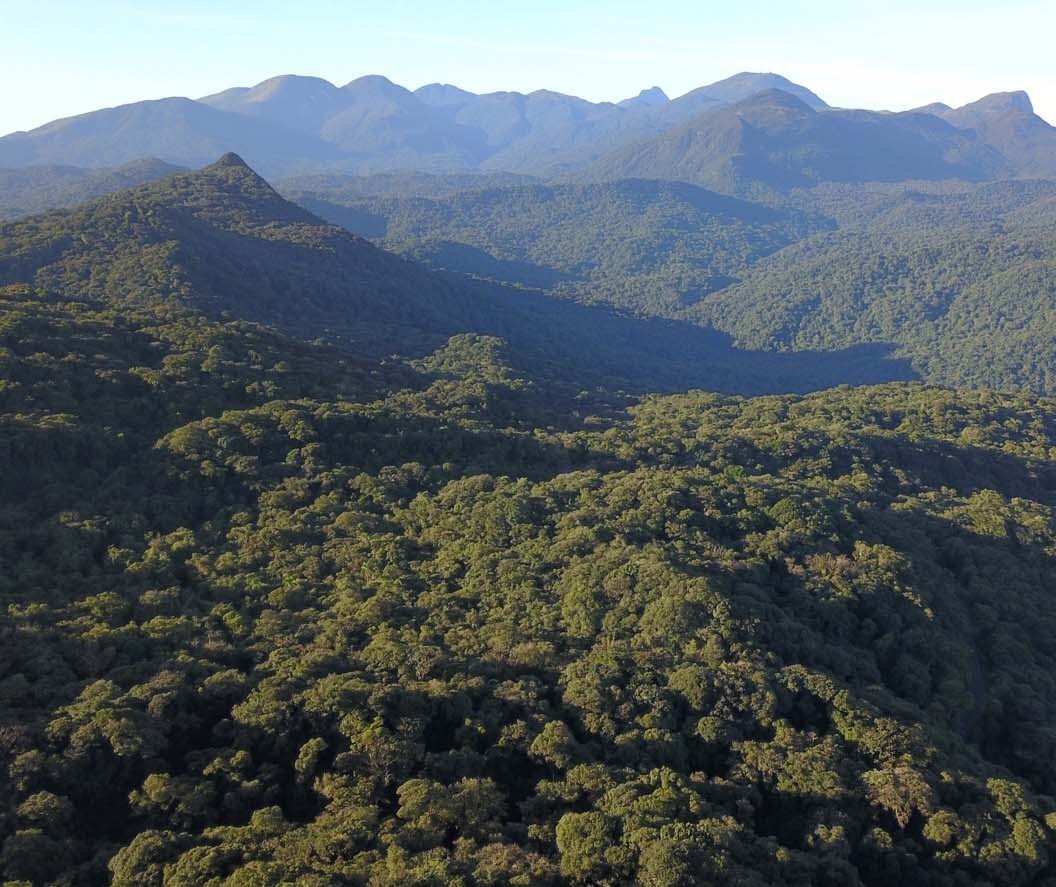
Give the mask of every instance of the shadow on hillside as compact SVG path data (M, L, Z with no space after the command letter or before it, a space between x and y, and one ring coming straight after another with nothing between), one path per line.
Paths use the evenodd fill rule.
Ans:
M500 285L506 284L544 290L565 282L577 280L576 276L542 265L530 262L501 259L484 250L467 244L445 240L429 242L407 254L407 258L422 262L432 270L485 279L496 282Z
M311 242L264 240L258 233L224 231L205 222L201 226L212 229L194 252L193 276L202 283L197 306L209 312L234 311L244 319L271 324L306 339L327 338L352 353L371 358L424 358L456 333L469 332L503 337L535 380L623 390L629 393L672 392L695 388L733 394L802 393L843 384L859 385L919 379L908 361L893 356L894 345L875 344L828 352L761 352L736 349L728 334L679 320L632 316L606 306L591 306L554 298L539 291L470 278L453 272L433 272L359 241Z
M516 311L491 314L492 328L471 330L502 336L519 352L528 349L549 357L550 361L581 374L584 381L639 393L700 388L733 394L803 393L844 384L858 385L920 380L909 360L894 356L895 345L883 343L863 345L837 351L766 352L737 349L727 333L676 320L625 315L607 307L587 306L512 287L474 282L449 274L464 287L471 287L494 303L504 303Z

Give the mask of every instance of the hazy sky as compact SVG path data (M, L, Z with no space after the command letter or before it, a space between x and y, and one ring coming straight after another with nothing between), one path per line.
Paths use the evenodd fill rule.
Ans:
M196 97L236 85L249 85L281 73L314 74L340 84L367 73L381 73L411 89L431 81L450 82L475 91L552 89L596 100L619 100L655 83L674 96L742 70L777 71L813 89L832 105L899 110L935 101L958 105L994 91L1027 89L1039 113L1056 123L1056 70L1052 46L1056 29L1056 0L886 0L882 2L771 0L679 0L580 2L573 0L536 0L510 8L500 0L369 0L0 0L0 133L31 128L55 118L140 99L180 95Z

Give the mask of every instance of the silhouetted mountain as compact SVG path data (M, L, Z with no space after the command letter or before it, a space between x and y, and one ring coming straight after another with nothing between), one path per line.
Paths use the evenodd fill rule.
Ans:
M184 169L153 158L149 158L114 168L93 169L65 166L33 166L16 169L0 169L0 218L12 219L44 212L51 209L70 207L100 196L177 173Z

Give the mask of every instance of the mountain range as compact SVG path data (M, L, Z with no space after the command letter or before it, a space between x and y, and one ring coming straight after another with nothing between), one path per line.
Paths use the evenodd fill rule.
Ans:
M741 75L672 100L657 87L610 106L551 93L475 95L443 83L410 92L374 76L341 88L308 77L94 113L0 140L0 323L0 881L8 887L342 885L749 887L1052 887L1056 882L1056 186L1052 132L1021 92L897 113L839 110L777 75Z
M0 138L0 168L52 164L92 167L116 166L148 157L191 168L203 165L225 151L235 151L268 177L338 172L360 174L399 171L443 173L488 171L548 177L683 179L729 191L755 186L783 189L815 182L958 178L971 179L1053 175L1056 131L1038 116L1024 93L998 94L956 110L940 104L900 114L832 109L815 93L776 74L742 73L671 99L656 86L620 103L594 103L552 91L475 94L448 84L430 84L412 92L379 75L361 77L341 87L319 78L288 75L199 98L165 98L86 113Z

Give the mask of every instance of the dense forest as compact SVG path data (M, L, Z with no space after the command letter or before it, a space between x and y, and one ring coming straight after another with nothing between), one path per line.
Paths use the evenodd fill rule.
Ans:
M1047 606L1056 554L1056 403L904 385L742 400L698 392L624 405L580 395L570 401L507 363L502 341L460 334L417 366L370 367L250 325L166 310L127 320L15 286L4 291L2 585L2 872L12 883L150 885L373 884L1041 884L1054 846L1054 623Z
M0 226L0 847L0 882L10 887L187 887L475 885L1056 885L1056 614L1056 402L1025 391L952 390L909 381L904 363L866 352L749 354L682 320L641 320L534 291L429 270L394 257L290 204L230 155L208 169L119 193L79 208ZM848 199L839 187L764 213L687 186L663 189L666 226L688 206L744 218L724 231L731 268L744 269L761 226L774 249L791 225L835 218ZM861 213L811 234L818 244L894 240L906 194L859 188ZM1044 202L994 190L1008 214L978 210L1042 236ZM967 226L981 191L964 185L926 201ZM528 217L556 211L562 194L518 185ZM888 383L802 393L842 381Z
M368 194L332 179L279 182L285 195L332 221L433 268L535 290L580 303L610 305L632 314L677 319L730 333L734 346L758 353L832 353L860 347L885 347L908 366L913 377L944 385L1026 388L1042 394L1056 394L1056 321L1053 285L1056 256L1056 185L1045 181L829 184L755 202L728 197L685 183L630 180L587 185L490 186L420 197L389 195ZM870 381L847 374L843 382Z

